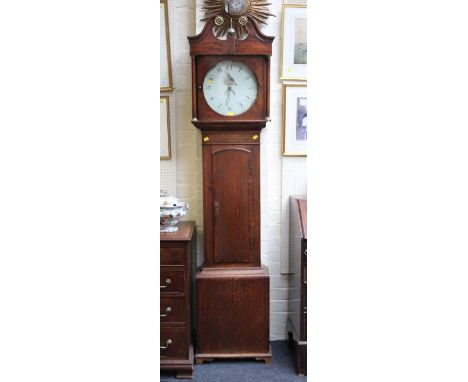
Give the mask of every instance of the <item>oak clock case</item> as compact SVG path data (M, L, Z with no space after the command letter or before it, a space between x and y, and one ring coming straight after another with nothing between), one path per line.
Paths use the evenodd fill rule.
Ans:
M222 23L214 13L207 21L201 34L189 38L192 61L192 123L202 132L203 179L204 262L196 274L196 347L195 362L200 363L217 358L254 358L271 364L271 351L269 343L269 269L260 263L260 141L261 131L269 120L269 90L270 60L273 38L262 34L253 20L249 16L245 24L236 24L230 29L226 39L220 39L214 34L227 29L230 24ZM230 1L232 7L240 6L236 1Z

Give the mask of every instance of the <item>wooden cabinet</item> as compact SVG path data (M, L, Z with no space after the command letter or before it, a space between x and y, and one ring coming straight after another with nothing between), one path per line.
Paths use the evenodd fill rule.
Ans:
M296 369L299 375L307 375L307 201L306 197L296 196L292 196L290 200L290 215L289 248L291 279L291 286L289 298L289 315L287 323L289 339L294 345Z
M196 264L195 237L195 227L193 222L181 222L178 232L160 234L160 355L160 361L161 369L175 371L177 378L192 378L194 354L192 336L192 308L191 304L193 292L193 271Z

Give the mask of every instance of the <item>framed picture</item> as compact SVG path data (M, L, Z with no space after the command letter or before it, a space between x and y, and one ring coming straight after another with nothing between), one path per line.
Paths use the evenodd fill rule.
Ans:
M171 159L171 150L170 129L169 106L169 96L161 96L160 99L160 159Z
M290 4L282 4L282 22L281 39L282 37L281 53L280 78L284 80L306 80L307 74L307 9L306 5Z
M307 86L300 84L285 84L283 87L283 139L282 152L283 156L307 156Z
M160 59L160 91L165 92L173 90L172 77L171 55L170 46L169 24L168 11L168 7L167 0L160 0L160 48L161 52Z

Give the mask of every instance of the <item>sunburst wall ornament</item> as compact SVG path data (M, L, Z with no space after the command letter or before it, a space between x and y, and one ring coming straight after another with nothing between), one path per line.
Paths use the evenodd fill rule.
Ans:
M203 8L205 11L205 17L200 21L205 21L215 17L215 34L219 37L229 34L238 38L244 38L247 34L247 30L246 26L248 22L253 22L258 27L265 24L269 16L275 16L268 11L268 6L272 4L266 0L205 0Z

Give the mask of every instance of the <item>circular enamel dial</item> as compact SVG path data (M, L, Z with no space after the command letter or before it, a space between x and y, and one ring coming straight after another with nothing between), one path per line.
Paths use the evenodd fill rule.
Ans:
M220 62L207 72L203 82L203 93L206 101L211 108L216 112L224 116L237 116L247 111L252 105L257 98L258 88L258 84L254 74L247 65L242 62L229 60Z

